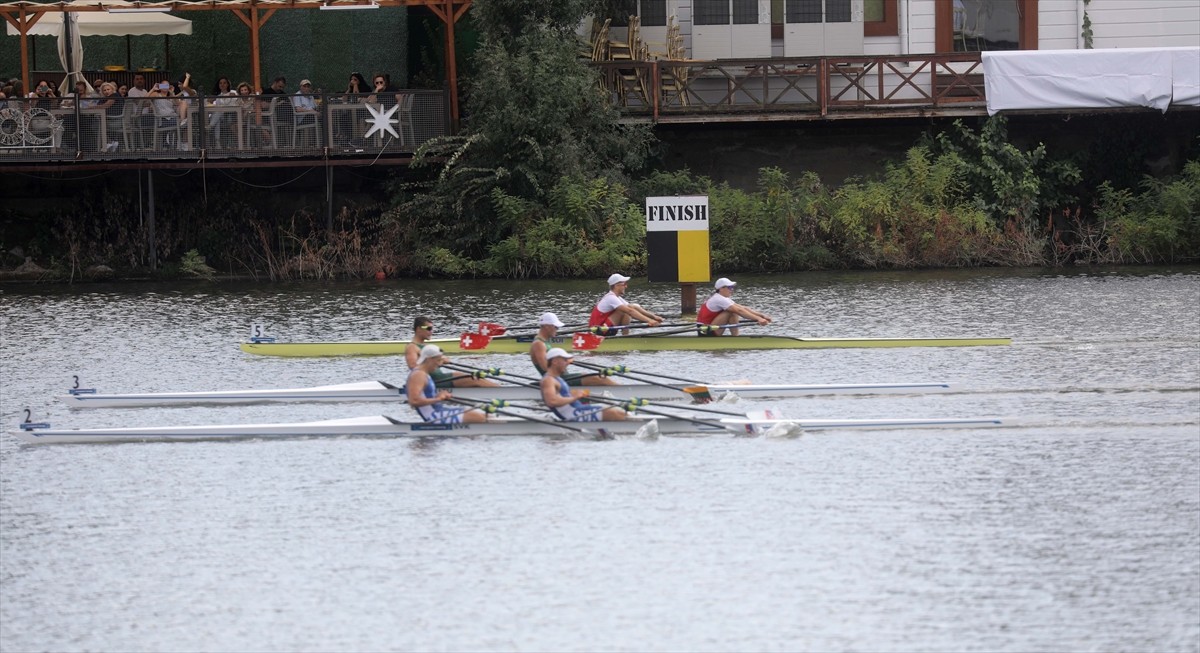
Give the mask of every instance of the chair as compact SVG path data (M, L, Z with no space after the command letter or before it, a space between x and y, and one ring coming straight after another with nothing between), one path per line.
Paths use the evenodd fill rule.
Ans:
M396 115L399 122L397 126L400 137L400 145L404 146L406 142L405 137L407 131L409 141L407 142L416 145L415 128L413 121L413 110L415 94L411 93L404 93L399 95L398 109Z
M168 115L159 115L156 106L153 120L154 150L160 150L162 145L172 146L179 148L181 144L181 136L184 125L178 114L177 110Z
M276 134L276 107L279 97L273 97L267 103L267 109L262 109L259 98L255 98L255 106L252 112L252 116L247 116L246 125L246 137L247 147L255 149L259 146L277 149L278 145Z
M291 111L292 121L292 143L294 147L301 147L299 138L302 132L311 131L314 141L313 147L319 147L321 143L319 113L313 112L299 112L294 110Z
M608 35L611 22L611 18L607 18L593 36L591 57L593 61L600 61L608 58Z
M615 61L630 60L636 59L638 55L640 43L639 34L640 18L636 15L631 15L628 20L627 37L625 42L608 40L608 58Z
M129 152L132 139L131 117L134 112L132 108L133 103L127 100L122 102L122 113L115 115L107 116L105 141L106 145L114 141L120 144L125 152Z

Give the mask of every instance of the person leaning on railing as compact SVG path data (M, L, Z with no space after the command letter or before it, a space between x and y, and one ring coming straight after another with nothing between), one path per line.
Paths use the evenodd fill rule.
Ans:
M120 130L119 120L124 116L124 105L125 99L117 93L117 86L112 82L103 82L100 88L102 98L95 107L105 112L108 132L105 136L106 140L105 151L110 152L118 150L120 146L120 142L111 138L111 134Z

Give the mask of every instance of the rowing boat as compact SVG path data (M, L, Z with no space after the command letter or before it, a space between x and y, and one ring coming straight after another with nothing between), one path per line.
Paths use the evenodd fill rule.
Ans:
M74 389L59 398L70 407L79 409L95 408L282 403L386 402L406 402L404 388L378 381L368 381L333 385L296 388L199 392L100 394L88 389ZM599 396L625 400L635 398L659 400L686 399L719 399L727 393L734 393L740 397L781 397L844 394L874 395L879 394L906 394L949 391L951 386L945 383L900 383L808 385L762 384L758 385L730 384L695 385L673 384L654 385L637 383L611 386L596 386L588 389ZM540 396L538 388L516 385L506 385L497 387L452 389L454 396L461 399L537 400Z
M1010 337L834 338L805 338L765 335L749 335L714 337L701 337L694 335L632 335L605 338L596 346L587 350L604 353L638 351L664 351L681 350L704 351L851 348L1001 346L1012 344ZM410 341L390 341L326 342L278 342L262 341L241 343L240 348L246 353L271 356L304 357L402 355ZM487 353L527 353L533 339L533 335L492 337L481 347L475 348L468 338L428 340L425 344L436 344L448 353L482 354ZM571 335L550 338L549 346L580 349Z
M554 423L513 418L494 418L484 423L447 425L422 422L405 422L383 415L296 423L240 424L189 426L128 427L56 430L43 423L25 423L13 434L26 443L39 444L222 440L258 438L337 437L413 438L478 436L536 436L573 435L567 428L583 428L598 436L636 435L644 427L656 433L701 435L714 433L755 434L779 429L790 434L808 430L932 428L978 428L1002 426L1006 422L998 418L896 419L821 420L789 419L723 418L702 423L695 420L634 416L623 422L583 423Z

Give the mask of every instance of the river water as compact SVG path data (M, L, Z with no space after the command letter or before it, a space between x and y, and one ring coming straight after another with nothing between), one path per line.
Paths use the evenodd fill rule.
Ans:
M778 318L768 332L810 336L1013 336L1010 347L608 355L593 360L714 381L746 378L761 383L948 381L958 385L951 394L744 401L729 408L773 406L794 417L1003 416L1023 419L1015 428L813 433L797 438L671 437L601 441L547 437L432 440L358 439L26 446L10 435L26 409L57 427L287 421L385 413L411 419L407 408L372 404L69 411L57 399L74 381L109 392L259 388L404 378L400 358L280 359L244 355L236 347L256 321L284 340L406 338L415 313L432 316L441 335L454 335L481 319L526 324L548 309L571 323L585 316L604 282L404 282L280 285L197 284L2 288L0 296L0 651L834 651L1198 651L1200 639L1200 268L1095 270L802 274L741 279L736 298ZM630 297L663 313L678 307L678 290L635 280ZM521 355L466 359L529 373Z

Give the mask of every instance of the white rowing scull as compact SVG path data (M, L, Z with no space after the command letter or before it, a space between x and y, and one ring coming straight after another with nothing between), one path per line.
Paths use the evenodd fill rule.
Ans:
M423 422L406 422L382 415L296 423L239 424L188 426L128 427L55 430L47 424L25 422L14 435L27 443L38 444L219 440L261 438L344 437L387 437L535 436L574 435L573 429L582 429L592 434L603 436L635 435L644 427L663 434L691 434L698 435L718 433L753 434L770 431L792 433L810 430L945 428L971 429L1004 426L1008 421L996 418L896 419L778 419L749 417L728 417L711 420L700 420L637 416L623 422L602 422L590 423L534 421L517 418L494 418L484 423L447 425Z
M197 392L102 394L89 389L75 389L60 398L71 408L156 407L232 404L346 402L405 402L404 388L377 381L363 382L299 388ZM700 385L670 384L655 385L638 383L612 386L597 386L588 388L599 396L625 400L635 398L666 400L690 398L701 400L718 399L727 393L734 393L742 397L783 397L840 394L908 394L949 391L951 386L945 383L893 383L800 385L778 384L722 384ZM506 385L493 388L456 388L451 391L456 397L466 399L537 400L538 390L526 386Z

